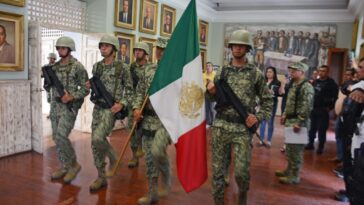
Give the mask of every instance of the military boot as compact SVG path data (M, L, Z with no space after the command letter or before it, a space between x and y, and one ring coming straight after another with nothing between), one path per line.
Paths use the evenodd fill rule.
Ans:
M51 174L51 180L57 180L63 178L67 173L67 169L63 167L64 168L61 168L55 171Z
M238 205L247 205L247 192L245 191L239 193Z
M141 205L149 205L153 203L158 201L159 200L158 193L158 178L155 177L150 180L149 181L149 188L148 195L140 198L138 200L138 204Z
M275 171L275 176L280 177L286 177L290 174L289 173L288 169L284 170L279 170Z
M164 197L168 195L171 189L171 180L170 171L167 171L167 173L163 173L162 171L161 178L161 188L158 192L159 197Z
M139 160L140 159L136 156L136 152L133 151L133 156L131 160L129 160L128 165L129 168L133 168L138 166Z
M72 182L76 177L78 173L81 169L81 167L79 163L77 161L73 166L69 168L67 174L64 176L63 181L64 179L64 183L68 184Z
M137 158L140 158L144 156L144 152L141 145L139 145L137 149L136 154L135 154Z
M104 187L108 186L107 185L107 182L105 174L104 168L98 168L98 177L90 186L90 192L94 192L98 191Z
M279 178L279 182L283 184L296 184L300 183L300 178L298 177L288 176L286 177L281 177Z
M222 198L214 198L215 205L224 205L224 199Z

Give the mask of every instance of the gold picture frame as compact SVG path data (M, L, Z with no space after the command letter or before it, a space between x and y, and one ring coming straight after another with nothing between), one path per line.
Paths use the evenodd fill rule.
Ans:
M209 27L208 22L201 20L199 20L199 36L200 44L206 46L207 46L208 42L208 33Z
M114 16L115 26L127 29L135 30L136 24L136 20L135 15L136 17L136 11L137 1L135 0L115 0L115 14Z
M131 34L128 34L119 32L115 32L115 36L118 38L120 51L117 53L117 59L118 59L129 65L133 62L134 57L133 56L133 50L135 42L135 36Z
M157 2L153 0L143 0L141 2L139 22L139 31L142 32L152 34L156 34L157 32L157 28L158 6L158 2Z
M24 71L24 16L22 15L4 12L0 11L0 36L5 34L5 38L2 40L0 40L1 47L2 45L2 51L0 51L0 71Z
M176 9L164 4L162 4L161 11L161 16L160 23L161 21L160 28L160 34L161 36L170 37L175 27L176 15Z
M23 7L25 6L25 0L0 0L0 3L2 3L16 6Z
M156 61L156 57L155 52L154 45L156 41L155 39L147 38L143 37L139 37L139 42L144 42L148 44L150 52L149 58L148 62L155 63Z
M200 49L201 58L202 66L202 70L203 68L202 72L205 72L206 70L207 56L207 50L205 49Z

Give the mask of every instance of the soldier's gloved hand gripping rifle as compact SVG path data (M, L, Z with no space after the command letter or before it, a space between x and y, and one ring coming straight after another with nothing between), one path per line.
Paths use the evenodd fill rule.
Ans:
M266 147L267 145L260 138L259 134L256 132L258 127L258 124L254 124L253 126L249 127L246 125L246 120L248 117L249 113L247 108L246 107L240 100L228 84L225 79L222 78L215 82L216 91L217 103L218 106L226 106L231 105L237 112L245 124L249 131L257 136L261 144Z
M52 71L52 66L43 66L42 68L42 72L44 79L44 86L43 86L46 91L49 92L51 87L55 87L55 88L61 99L65 94L65 89L61 82L59 80L57 76L53 70ZM75 114L76 114L76 111L73 109L72 104L71 102L65 104L69 110Z

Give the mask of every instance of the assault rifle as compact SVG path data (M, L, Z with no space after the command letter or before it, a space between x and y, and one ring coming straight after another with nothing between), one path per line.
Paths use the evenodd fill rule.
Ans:
M53 87L55 88L59 95L59 97L58 101L61 102L61 100L60 100L65 94L65 89L64 87L53 70L52 71L52 66L43 66L42 69L42 71L44 79L44 89L48 92L50 92L50 88ZM72 106L72 102L70 102L65 104L69 110L75 114L77 114L76 113Z
M99 107L110 109L115 103L115 101L112 96L107 90L104 85L101 81L97 76L93 76L90 80L91 88L92 90L90 100L95 104L101 106ZM122 120L123 119L128 116L128 111L126 107L123 108L123 109L115 114L116 119ZM105 103L98 101L98 99L102 99L106 102Z
M230 105L236 110L239 115L241 120L246 126L251 133L257 135L260 141L263 146L267 146L266 145L260 138L259 134L256 132L258 128L258 124L254 124L253 126L249 128L246 124L246 120L248 117L249 113L246 107L240 100L228 84L225 79L219 79L215 84L216 89L217 103L216 108L219 109L219 107L225 107Z

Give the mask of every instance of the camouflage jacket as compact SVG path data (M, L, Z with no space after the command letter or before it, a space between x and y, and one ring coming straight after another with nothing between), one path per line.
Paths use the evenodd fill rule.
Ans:
M120 61L116 60L110 65L105 65L103 61L100 61L94 64L92 72L93 76L98 76L104 85L107 90L113 97L115 101L120 103L127 107L128 103L128 100L132 94L132 83L131 79L128 65ZM98 100L103 101L103 98Z
M63 85L66 90L74 97L73 103L77 105L73 107L78 109L82 105L84 97L88 95L89 91L87 89L85 84L88 79L88 75L86 70L82 64L76 59L72 57L67 65L61 65L60 60L55 63L52 68L56 74L58 78ZM56 89L52 86L51 95L53 96L52 101L55 101L55 98L60 97Z
M140 79L141 79L144 74L145 70L145 67L148 66L148 63L144 64L146 65L139 65L138 63L134 62L130 65L130 73L132 81L133 89L135 90L138 84Z
M267 87L266 82L263 75L261 71L256 68L253 64L247 64L241 68L237 68L231 65L224 66L222 69L219 69L215 77L215 82L221 78L221 77L225 78L233 91L241 101L247 108L249 113L254 113L258 119L260 121L264 119L269 119L271 115L273 103L272 96ZM231 106L222 107L217 110L216 120L213 125L216 127L219 127L236 132L241 132L247 130L245 124L242 122L233 122L227 119L227 117L230 119L239 119L239 116L235 109ZM255 113L255 108L259 105L259 111ZM210 98L214 97L208 94Z
M308 127L308 122L313 105L314 90L312 86L309 82L305 81L301 81L298 83L293 83L291 87L288 92L285 111L283 114L286 118L285 126L288 127L298 123L302 127ZM297 88L301 90L297 91ZM298 96L296 97L297 92Z
M133 104L133 108L141 108L143 102L148 91L152 81L157 68L157 64L149 64L145 66L145 71L137 86L136 91L136 92ZM161 122L155 112L150 102L147 102L147 103L143 111L143 116L144 116L142 125L143 129L152 130L156 130L162 126Z

